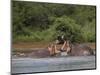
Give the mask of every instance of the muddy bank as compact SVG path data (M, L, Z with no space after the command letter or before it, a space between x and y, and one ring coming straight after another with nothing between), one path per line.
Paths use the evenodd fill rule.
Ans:
M25 42L27 43L23 42L17 42L19 43L14 43L12 44L12 48L47 48L49 43L45 42L47 43L41 42ZM95 49L95 43L81 43L84 44L92 48L93 49ZM59 44L59 46L60 46L60 45Z

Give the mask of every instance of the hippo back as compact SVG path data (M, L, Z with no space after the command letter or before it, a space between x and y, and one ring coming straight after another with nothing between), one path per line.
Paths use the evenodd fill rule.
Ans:
M71 50L70 55L75 56L80 56L93 55L93 50L91 48L84 44L74 44L76 45L72 45L72 49Z

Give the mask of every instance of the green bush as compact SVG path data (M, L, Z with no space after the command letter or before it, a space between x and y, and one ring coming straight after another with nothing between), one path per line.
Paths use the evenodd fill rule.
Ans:
M96 27L95 24L95 20L91 21L93 22L88 23L84 26L81 28L82 36L83 41L86 42L95 42L96 40L95 41L96 37L95 28Z
M54 23L55 30L56 32L56 36L60 35L64 35L66 38L67 39L71 40L73 42L77 42L81 40L80 37L81 36L80 33L80 25L76 24L74 20L66 16L62 16L62 17L57 18Z
M43 41L46 42L53 41L58 37L56 36L63 35L67 38L65 39L67 39L71 41L72 42L95 42L95 23L94 19L91 23L87 23L89 24L83 26L82 28L81 25L76 24L75 20L72 19L66 16L61 16L63 17L56 17L54 20L53 24L49 26L49 28L45 30L39 31L31 31L24 28L25 29L24 31L28 33L30 33L30 35L23 35L25 34L17 36L14 37L15 41L17 40L18 41L32 41L39 42Z

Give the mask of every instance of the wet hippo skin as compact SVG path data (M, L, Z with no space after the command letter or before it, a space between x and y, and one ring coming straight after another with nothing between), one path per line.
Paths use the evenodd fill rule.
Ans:
M72 45L72 49L71 50L68 54L67 56L82 56L93 55L93 50L89 47L83 44L78 44L76 45ZM40 50L34 51L32 55L38 57L50 57L49 51L46 49L42 50ZM56 54L58 55L54 55L56 56L60 56L62 54Z
M75 56L80 56L93 55L93 50L91 48L84 44L75 44L77 45L72 45L72 49L70 53L70 55Z

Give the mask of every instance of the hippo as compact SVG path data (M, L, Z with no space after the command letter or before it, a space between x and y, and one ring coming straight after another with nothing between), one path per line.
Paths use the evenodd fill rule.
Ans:
M69 46L71 50L69 50L69 51L66 55L65 52L64 53L65 55L74 56L82 56L91 55L95 55L95 50L91 49L90 47L85 44L81 44L75 43L73 45L69 39ZM58 36L56 42L56 44L64 44L64 41L68 41L68 39L66 39L66 38L63 34L62 36ZM63 54L62 51L61 53Z
M38 57L51 57L64 56L87 56L94 55L94 50L93 50L88 46L84 44L73 44L71 47L71 49L67 54L65 50L65 52L63 51L59 51L61 52L54 54L56 55L51 56L48 50L46 49L37 51L36 53L35 51L35 55Z
M94 51L88 46L84 44L75 44L73 45L72 46L72 47L69 53L70 56L83 56L90 55L94 55Z

